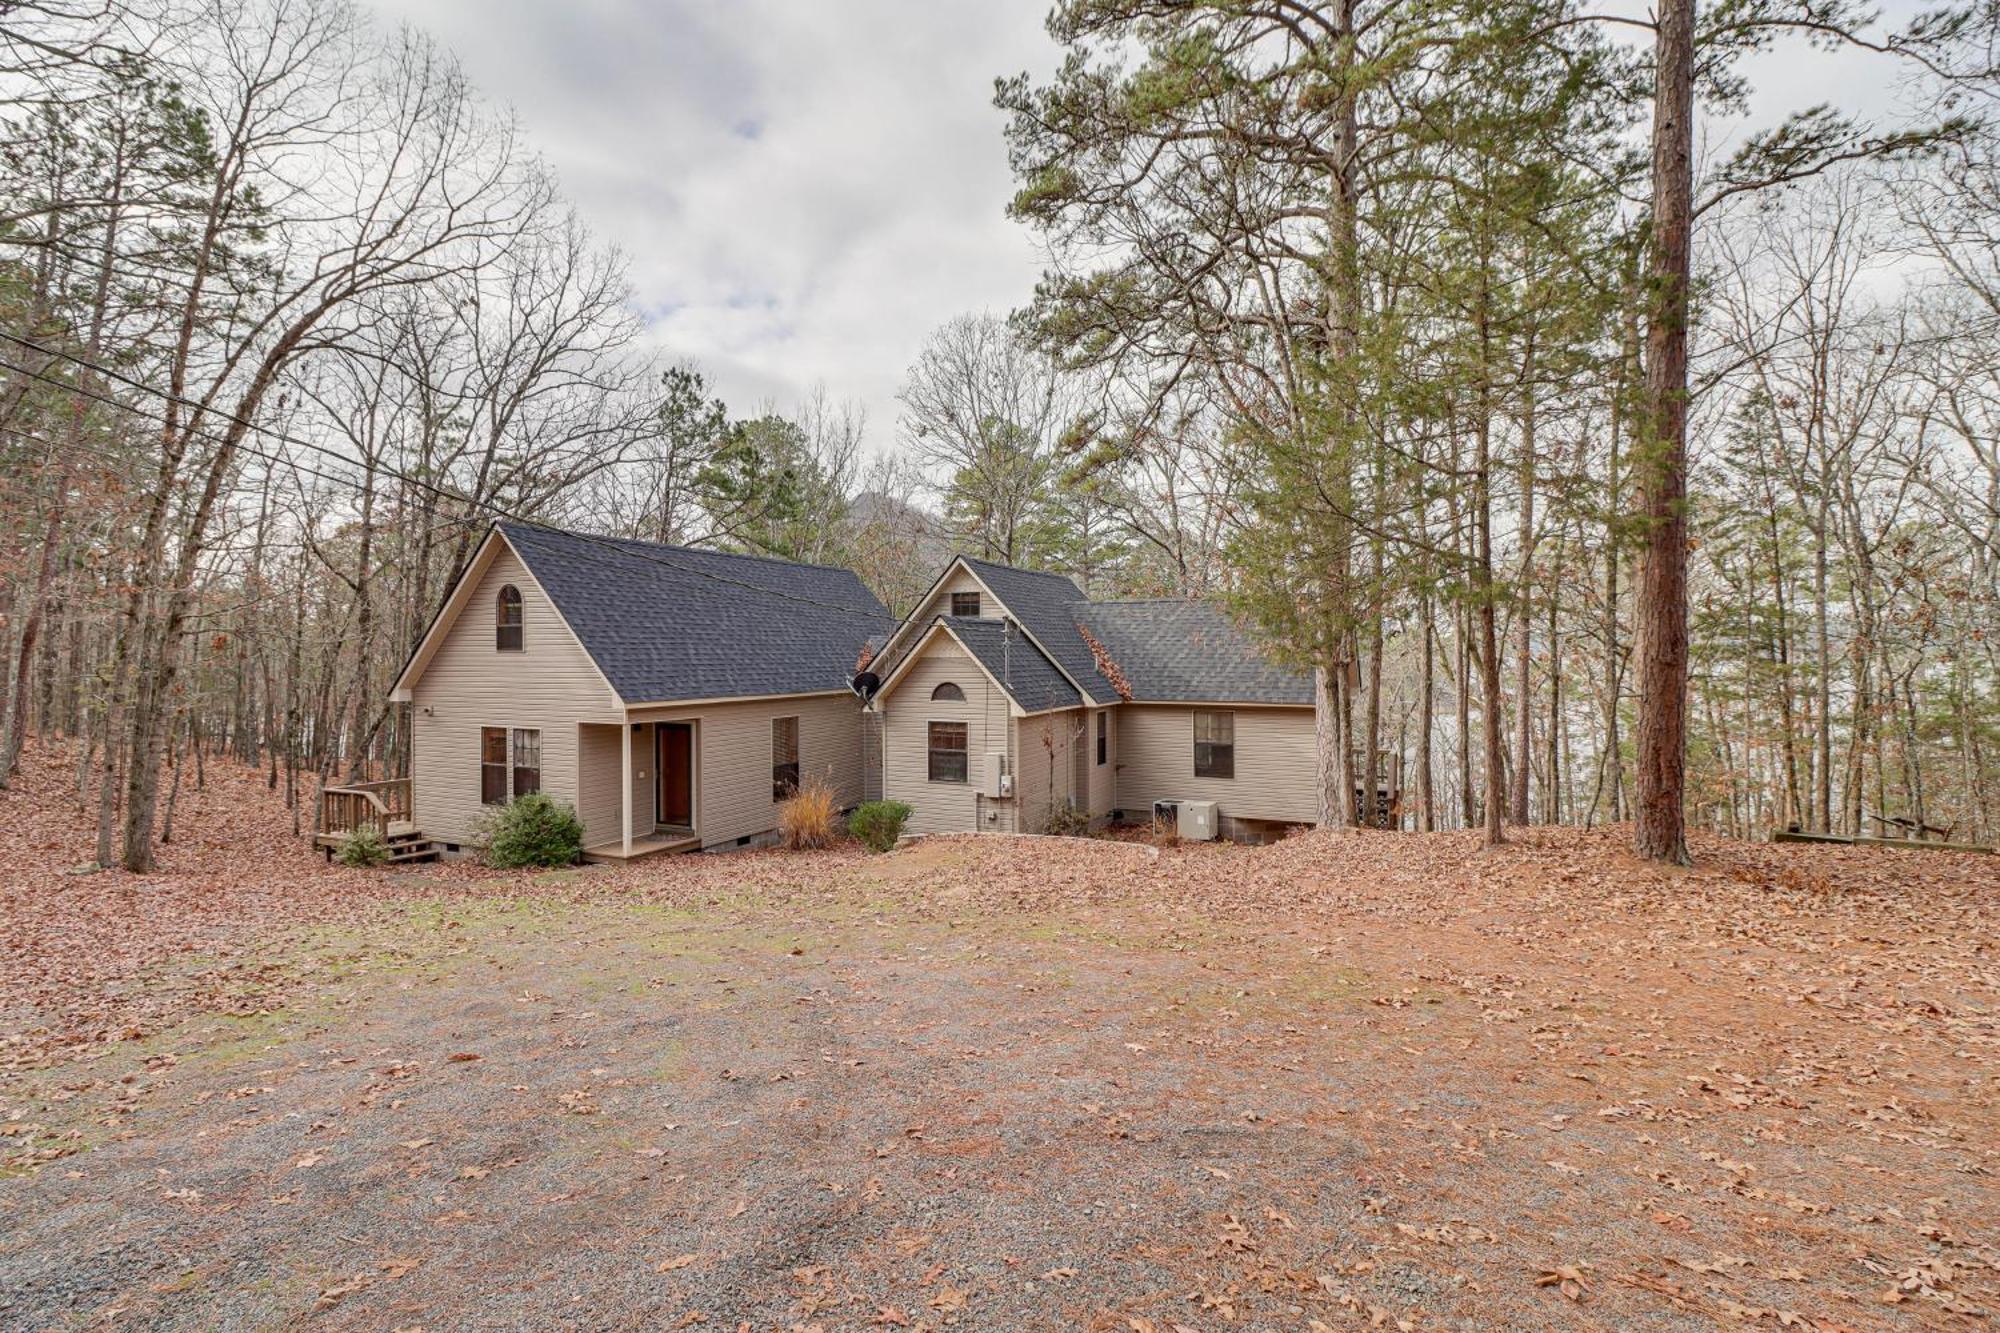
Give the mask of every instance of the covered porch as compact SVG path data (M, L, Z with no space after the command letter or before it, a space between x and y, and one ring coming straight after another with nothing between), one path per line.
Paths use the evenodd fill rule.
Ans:
M620 726L584 725L579 752L583 772L579 774L580 807L586 824L586 861L624 863L656 855L699 850L703 843L698 822L699 723L695 721L629 721Z
M604 843L585 848L584 861L592 863L623 863L657 855L696 851L700 849L700 837L692 833L678 834L667 832L634 836L628 848L621 840Z

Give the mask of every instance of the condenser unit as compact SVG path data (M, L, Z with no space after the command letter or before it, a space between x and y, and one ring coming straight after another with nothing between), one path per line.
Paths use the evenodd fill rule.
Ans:
M1219 824L1218 803L1213 801L1182 801L1178 803L1177 820L1177 834L1184 841L1200 841L1213 840L1218 836Z

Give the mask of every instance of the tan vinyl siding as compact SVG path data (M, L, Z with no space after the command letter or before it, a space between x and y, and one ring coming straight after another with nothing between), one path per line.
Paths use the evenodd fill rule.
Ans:
M598 845L621 838L620 782L622 767L620 733L622 724L580 726L579 749L579 796L576 808L585 825L585 846ZM650 769L649 751L641 748L635 735L633 760L635 769ZM640 812L651 807L635 805L635 835L646 827L638 822Z
M1012 758L1010 712L1007 697L955 641L938 634L922 649L923 657L876 702L882 717L884 744L884 795L908 803L912 808L908 832L1016 831L1016 800L982 797L987 752L1006 749ZM932 720L967 723L967 783L931 783L928 774L929 724ZM965 695L964 702L932 701L931 692L943 682L956 683Z
M541 790L553 798L581 806L578 778L579 721L617 721L620 704L532 577L504 543L413 689L411 776L414 824L431 838L462 845L479 843L481 822L488 809L480 801L480 732L482 727L535 728L542 732ZM499 588L510 583L523 594L523 650L503 652L496 648L494 612Z
M883 743L881 716L872 711L863 711L861 718L863 765L863 780L862 800L874 801L883 799L883 776L882 771Z
M968 571L958 566L906 620L910 628L905 638L878 662L871 664L871 669L885 679L908 654L915 645L921 643L928 627L938 616L950 613L951 598L954 593L977 592L981 598L981 617L997 618L1010 612Z
M830 784L842 809L859 803L864 789L861 708L855 696L845 693L735 703L701 704L634 710L645 722L692 721L695 725L695 818L703 847L723 846L776 829L779 803L772 798L772 719L782 716L798 716L801 780L818 778ZM653 738L650 724L634 734L634 831L650 831L656 807ZM598 839L595 823L590 836L602 842L620 837L620 812L617 808L618 753L614 731L609 757L612 801L607 834Z
M1052 811L1066 808L1077 792L1075 779L1077 755L1087 717L1086 709L1068 709L1021 718L1015 722L1020 831L1039 833L1046 830Z
M1316 817L1313 711L1308 707L1217 707L1234 714L1234 778L1195 778L1193 771L1193 712L1192 706L1123 704L1115 712L1118 807L1130 815L1145 818L1155 800L1215 800L1223 817L1309 823Z
M1094 820L1104 820L1118 804L1117 779L1119 760L1118 740L1121 708L1116 707L1091 711L1089 724L1091 729L1085 744L1088 751L1089 774L1087 781L1089 813ZM1100 715L1104 720L1106 728L1106 762L1101 766L1096 763L1095 728Z

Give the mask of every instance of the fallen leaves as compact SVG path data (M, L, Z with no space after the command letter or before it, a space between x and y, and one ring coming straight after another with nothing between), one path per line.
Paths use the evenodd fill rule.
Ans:
M500 1171L518 1139L467 1135L442 1109L489 1096L568 1140L602 1132L622 1187L662 1191L643 1238L616 1252L625 1270L706 1277L695 1256L749 1251L801 1211L832 1210L896 1276L882 1288L838 1249L796 1271L799 1325L911 1327L986 1316L989 1290L1087 1314L1130 1259L1175 1272L1186 1326L1154 1307L1099 1309L1099 1328L1432 1326L1471 1316L1504 1327L1582 1319L1630 1327L1664 1311L1785 1327L1942 1323L1994 1299L1991 1108L1998 873L1960 860L1698 843L1699 870L1667 877L1620 860L1618 833L1523 829L1519 845L1476 857L1463 836L1309 835L1263 849L1199 848L1124 859L1102 844L950 843L949 884L905 880L904 918L836 929L868 947L813 950L760 998L751 962L702 991L703 1024L805 1020L806 1039L701 1046L696 1079L657 1105L636 1096L619 994L585 1033L566 962L493 989L510 1022L555 1024L547 1066L471 1023L291 1052L227 1075L131 1046L171 1004L281 1006L289 980L261 975L240 948L273 924L333 919L320 900L347 893L347 873L291 864L284 839L174 851L163 875L62 881L84 938L130 945L64 980L17 956L60 924L36 905L0 957L54 1030L81 1035L78 1080L145 1063L141 1078L101 1092L147 1108L201 1085L203 1152L237 1152L238 1127L313 1125L317 1138L277 1137L247 1194L176 1169L133 1192L160 1215L244 1211L307 1221L333 1179L377 1170L419 1196L419 1237L461 1243L546 1198L588 1207L585 1179ZM790 934L855 886L838 861L751 856L583 875L549 895L685 904L768 893ZM796 1126L834 1152L799 1168L796 1194L718 1168L722 1142ZM1046 1250L1008 1239L1020 1266L956 1267L981 1239L973 1194L996 1210L1034 1210ZM134 964L195 946L227 960L214 977L149 1009ZM446 872L391 890L387 875L355 880L363 907L396 894L515 894L521 882ZM330 1303L414 1269L366 1242L315 1290ZM1017 915L1042 927L1085 917L1128 938L1112 949L1006 935ZM8 1153L66 1151L42 1106L0 1126ZM646 957L650 1017L686 1002L685 979ZM948 1098L904 1077L935 1055L966 1073ZM156 924L98 894L114 878L166 907ZM269 884L244 884L245 848L268 848ZM852 1105L802 1097L822 1083L856 1089ZM1580 1236L1592 1263L1541 1264ZM657 1314L732 1327L722 1308ZM947 1012L976 974L976 1013ZM119 1135L151 1114L103 1113ZM378 1116L353 1133L336 1104ZM311 1079L336 1095L287 1102ZM1776 871L1815 865L1796 890ZM958 892L948 930L936 903Z
M1536 1287L1554 1287L1567 1299L1580 1302L1591 1289L1584 1273L1590 1266L1586 1264L1576 1265L1562 1265L1541 1271L1535 1282Z

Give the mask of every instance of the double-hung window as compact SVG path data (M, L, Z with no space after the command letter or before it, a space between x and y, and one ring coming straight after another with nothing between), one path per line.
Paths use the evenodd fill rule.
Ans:
M483 804L496 805L505 804L508 798L508 729L488 727L481 730L481 799Z
M1234 777L1234 752L1233 713L1225 711L1196 711L1193 715L1193 767L1195 776L1228 779Z
M501 727L481 728L481 801L488 805L503 805L512 797L519 797L540 791L541 735L539 729L512 729Z
M512 770L512 795L517 798L540 791L541 750L541 732L537 729L517 729L512 734L513 765Z
M800 779L799 716L775 717L772 722L772 784L774 801L785 801L798 790Z
M967 751L968 747L968 728L965 722L933 722L928 723L928 779L933 782L965 783L968 779Z

